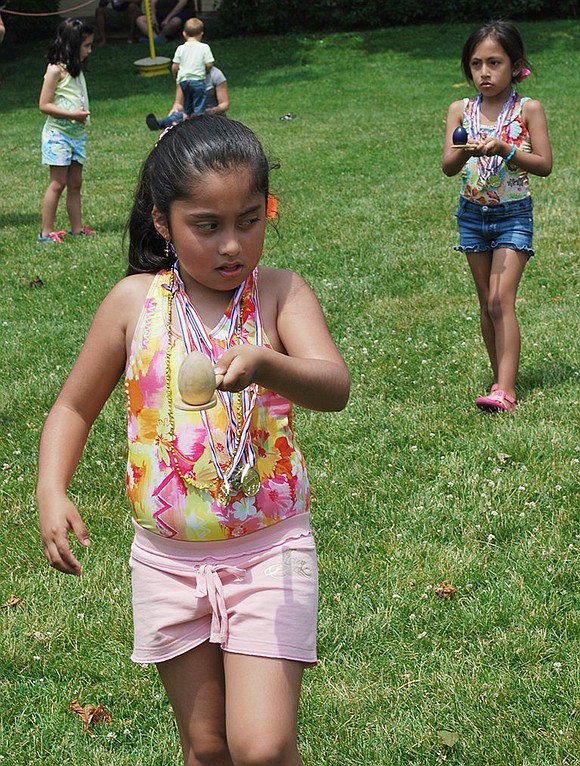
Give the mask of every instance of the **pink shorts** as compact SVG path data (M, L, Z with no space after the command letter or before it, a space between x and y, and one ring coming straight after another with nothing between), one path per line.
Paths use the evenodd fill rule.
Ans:
M316 663L316 631L318 600L318 579L315 543L309 523L309 514L302 514L249 535L231 540L206 542L173 541L149 532L136 525L130 560L133 594L134 650L131 658L137 663L158 663L174 658L207 641L218 643L225 652L294 660L310 665Z

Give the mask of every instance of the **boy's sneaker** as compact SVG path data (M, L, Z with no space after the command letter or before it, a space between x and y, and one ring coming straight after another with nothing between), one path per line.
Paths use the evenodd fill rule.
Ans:
M42 233L38 233L37 243L47 244L57 243L59 244L63 243L63 240L66 235L66 232L61 230L62 231L53 231L48 234L43 236Z
M161 129L158 121L153 113L149 113L145 118L148 128L153 131L156 131Z
M92 230L85 226L82 226L81 230L78 232L69 232L70 235L75 236L90 236L95 235L96 231Z

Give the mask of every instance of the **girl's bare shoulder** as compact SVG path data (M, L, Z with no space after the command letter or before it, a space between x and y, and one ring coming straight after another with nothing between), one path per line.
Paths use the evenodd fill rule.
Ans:
M62 63L48 63L47 68L47 73L49 72L62 78L66 77L68 73L67 67Z
M95 317L95 326L107 329L112 333L119 332L119 341L128 344L132 338L150 287L155 276L154 274L138 274L123 278L113 286L103 300Z
M454 101L449 105L448 112L449 115L458 116L462 116L465 109L465 103L467 99L461 99Z
M109 293L112 299L119 300L132 300L130 299L145 297L155 277L155 274L134 274L123 278L112 287Z
M536 99L529 98L522 102L522 116L525 118L537 116L543 116L545 114L543 105L540 101Z
M290 270L264 266L260 266L258 272L258 285L261 292L273 293L279 297L283 297L293 290L298 289L303 286L306 287L308 283L298 274Z
M45 80L50 80L56 82L65 78L67 74L67 70L63 65L59 64L52 63L48 63L45 74Z
M130 323L133 318L135 322L141 311L146 297L155 275L151 274L137 274L123 278L113 286L105 297L101 305L101 311L109 313L114 311L114 316L124 324Z
M279 321L281 316L290 312L298 316L307 311L312 302L316 300L311 289L303 278L293 271L270 267L260 266L258 272L258 287L261 313L267 335L274 349L285 352L283 343L279 336Z

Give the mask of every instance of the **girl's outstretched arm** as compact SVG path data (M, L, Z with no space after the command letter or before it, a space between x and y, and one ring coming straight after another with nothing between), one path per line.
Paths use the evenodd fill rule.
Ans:
M302 278L292 272L260 267L259 285L261 308L269 339L277 350L254 346L237 346L228 350L218 361L216 372L224 374L223 389L237 391L253 382L277 392L297 404L310 409L325 411L339 411L347 404L350 388L350 380L347 368L329 332L321 307L314 293Z
M89 535L77 509L67 496L68 487L82 454L91 426L120 378L125 364L128 321L136 307L134 300L135 292L129 278L118 284L105 298L98 310L77 360L46 420L40 441L37 490L40 530L46 556L51 565L62 572L80 575L81 565L70 549L68 535L72 532L83 546L90 545Z

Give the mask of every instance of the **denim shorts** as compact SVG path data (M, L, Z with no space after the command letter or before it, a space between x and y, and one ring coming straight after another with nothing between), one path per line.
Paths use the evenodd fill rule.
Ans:
M454 249L463 252L483 252L503 248L509 248L526 253L530 257L535 254L532 247L533 231L533 202L530 196L526 198L494 205L484 205L471 202L461 196L456 214L460 243Z

